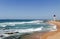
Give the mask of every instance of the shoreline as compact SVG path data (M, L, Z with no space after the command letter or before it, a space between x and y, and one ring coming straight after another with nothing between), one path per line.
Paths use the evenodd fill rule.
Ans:
M27 33L20 36L19 37L18 39L60 39L60 28L59 30L60 26L60 22L56 21L48 21L47 23L49 24L56 25L57 29L56 31L49 31L43 32L39 32Z
M58 21L50 21L47 23L56 25L57 29L57 31L48 32L46 33L42 36L41 35L41 39L60 39L60 22Z
M60 39L60 28L59 30L60 26L60 22L54 21L50 21L47 23L51 24L56 25L57 29L56 31L46 32L39 33L41 32L35 32L31 34L26 35L26 34L22 36L22 39Z

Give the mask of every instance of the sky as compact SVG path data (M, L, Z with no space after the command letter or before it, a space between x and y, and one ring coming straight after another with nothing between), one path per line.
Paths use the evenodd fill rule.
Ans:
M55 14L57 17L57 19L60 19L60 0L0 0L0 19L52 19L53 15Z

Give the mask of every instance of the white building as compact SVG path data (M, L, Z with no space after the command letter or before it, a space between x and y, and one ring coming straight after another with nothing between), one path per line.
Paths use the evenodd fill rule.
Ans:
M55 22L56 18L56 15L53 15L53 19Z

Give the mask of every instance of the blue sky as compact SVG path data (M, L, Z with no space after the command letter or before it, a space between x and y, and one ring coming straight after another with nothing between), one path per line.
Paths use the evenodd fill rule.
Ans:
M57 19L60 19L60 0L0 0L0 19L52 19L52 15L55 14L57 15Z

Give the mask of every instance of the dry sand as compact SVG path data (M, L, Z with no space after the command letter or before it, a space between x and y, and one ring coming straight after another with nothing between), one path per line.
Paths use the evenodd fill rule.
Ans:
M41 39L60 39L60 22L55 21L51 21L48 23L55 24L57 27L57 31L50 32L46 33L42 36L41 35Z
M44 33L38 33L40 32L33 33L29 35L24 35L23 34L22 39L60 39L60 22L54 21L49 21L50 24L55 24L57 27L57 31L55 31L47 32L43 34Z

